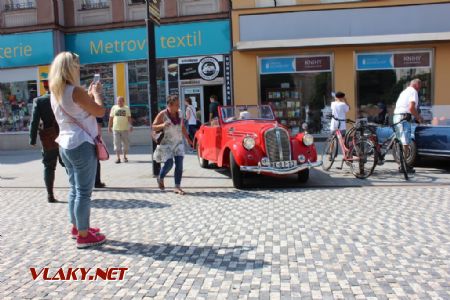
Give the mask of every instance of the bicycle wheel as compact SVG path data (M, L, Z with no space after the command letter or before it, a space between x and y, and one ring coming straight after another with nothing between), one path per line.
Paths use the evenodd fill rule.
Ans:
M333 135L329 137L325 145L324 149L322 153L322 168L327 171L330 169L334 162L338 152L338 143L337 138L333 133Z
M365 139L361 139L355 143L349 150L352 156L350 166L352 174L357 178L364 179L370 176L373 172L377 163L377 159L378 155L374 144L369 140Z
M400 167L400 171L403 173L405 180L408 180L409 178L407 168L407 164L406 159L403 152L403 146L401 142L397 139L396 139L393 146L393 150L395 154L394 157L395 155L398 159Z

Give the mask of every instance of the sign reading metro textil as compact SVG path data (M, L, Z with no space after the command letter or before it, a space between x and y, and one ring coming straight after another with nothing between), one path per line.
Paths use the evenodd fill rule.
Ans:
M0 68L10 68L50 64L54 56L53 49L53 33L49 31L47 32L42 32L19 34L0 35Z
M155 28L155 38L157 58L163 58L204 55L224 54L230 52L230 29L228 20L221 20L219 21L209 21L178 24L164 25ZM72 51L80 55L81 64L104 63L147 59L147 36L145 27L124 29L73 34L66 35L66 46L67 50Z

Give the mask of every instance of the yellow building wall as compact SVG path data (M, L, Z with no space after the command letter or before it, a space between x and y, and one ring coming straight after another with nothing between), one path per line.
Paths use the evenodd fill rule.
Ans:
M441 43L413 44L414 45L386 45L320 48L286 49L281 49L254 51L234 51L233 58L234 103L238 105L241 104L258 104L260 101L259 73L258 58L272 56L306 55L329 54L334 54L333 79L332 90L345 92L349 103L351 107L349 117L356 118L356 107L357 103L355 53L360 52L404 50L420 50L429 49L434 50L434 73L433 80L434 90L432 102L436 105L450 105L450 95L448 87L450 83L450 42L443 42Z
M450 82L450 42L445 44L441 44L436 47L435 57L434 88L435 86L434 101L434 105L450 105L450 88L449 90Z
M115 91L117 96L123 96L125 100L125 105L129 105L129 99L127 99L127 95L126 72L126 63L119 63L115 64L116 71L115 69L116 82L116 91Z

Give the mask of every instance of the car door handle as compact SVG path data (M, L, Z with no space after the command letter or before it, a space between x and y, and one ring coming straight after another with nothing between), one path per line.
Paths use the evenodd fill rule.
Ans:
M230 134L234 133L235 129L233 127L229 129L228 132Z

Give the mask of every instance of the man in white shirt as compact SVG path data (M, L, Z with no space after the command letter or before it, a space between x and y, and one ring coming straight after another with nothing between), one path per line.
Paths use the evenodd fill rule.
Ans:
M413 115L420 124L423 120L419 113L417 109L419 104L418 92L421 87L421 83L420 79L413 79L408 87L400 94L396 103L393 120L394 124L398 123L402 120L406 120L409 122L403 122L397 125L396 128L397 137L399 138L403 145L404 149L405 157L409 156L410 147L409 145L411 142L411 126L410 122ZM413 173L415 172L411 166L408 170L408 172Z
M331 119L330 130L332 132L333 132L337 129L341 130L342 135L345 135L346 125L346 113L349 111L350 107L347 102L345 95L343 92L337 92L335 95L335 101L331 103L331 109L333 118Z

